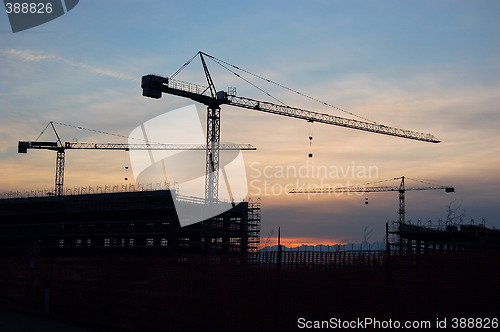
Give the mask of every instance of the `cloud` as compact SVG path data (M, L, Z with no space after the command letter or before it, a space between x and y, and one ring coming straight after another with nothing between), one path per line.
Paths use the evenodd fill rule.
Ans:
M29 62L33 62L47 60L57 60L61 58L55 57L57 56L49 55L35 54L34 51L27 50L21 51L22 50L8 49L3 49L2 48L1 53L7 56L14 57L21 59L22 61Z
M0 54L13 58L19 59L25 62L55 61L62 62L71 66L79 68L96 74L110 77L122 80L127 81L137 82L137 78L132 77L122 73L109 70L84 63L63 58L55 55L45 54L31 50L4 49L0 49Z

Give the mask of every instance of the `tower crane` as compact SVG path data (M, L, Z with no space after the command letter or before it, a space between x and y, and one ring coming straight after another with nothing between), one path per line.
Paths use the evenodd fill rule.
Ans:
M399 218L398 223L400 225L405 223L405 217L406 213L405 204L405 195L406 191L423 190L429 190L444 189L446 193L454 192L454 187L450 186L443 186L425 182L429 186L421 187L405 187L405 176L393 178L393 180L401 180L400 185L398 186L369 186L367 187L363 185L358 186L340 187L334 187L310 189L295 189L289 192L293 194L323 194L338 193L361 192L361 193L368 192L393 192L397 191L399 194L399 211L398 209ZM424 181L416 180L422 182ZM380 181L385 182L387 181Z
M59 196L63 195L65 156L66 150L120 150L124 151L135 150L206 150L205 144L170 144L154 143L132 144L108 143L84 143L66 142L63 144L52 122L50 122L58 141L53 142L31 141L18 141L18 153L27 153L28 149L40 149L57 151L56 165L55 186L54 195ZM220 143L219 148L223 150L256 150L256 148L249 144Z
M234 91L217 91L205 61L205 57L210 58L219 63L223 61L201 51L180 69L188 65L190 61L199 55L209 87L192 84L153 74L143 76L141 82L144 96L157 99L161 98L163 93L184 97L207 106L206 170L205 185L205 202L216 202L218 198L218 181L220 138L220 117L221 105L228 105L305 120L309 122L316 122L376 133L426 142L439 143L438 139L432 135L409 130L391 127L373 122L361 121L302 109L248 98L235 95ZM230 65L239 70L238 66Z

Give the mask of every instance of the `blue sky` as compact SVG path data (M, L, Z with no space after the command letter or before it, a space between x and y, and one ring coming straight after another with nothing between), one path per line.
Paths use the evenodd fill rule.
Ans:
M443 141L439 144L423 143L318 124L314 125L313 158L309 160L308 124L302 121L227 107L222 110L222 140L254 144L258 150L244 154L249 177L262 185L265 180L250 168L300 167L312 162L324 167L377 166L376 178L342 177L323 179L319 177L269 179L275 185L333 183L380 181L402 175L457 187L457 193L449 195L436 191L412 192L407 195L408 218L422 220L445 218L447 205L455 199L469 220L485 217L487 225L499 228L499 167L500 43L500 4L495 1L194 1L82 0L73 10L59 18L33 29L12 34L6 13L0 15L0 191L52 188L55 156L48 151L30 151L27 156L16 154L17 140L34 140L50 120L127 135L139 124L165 112L192 103L177 97L165 96L157 101L141 97L140 76L152 72L169 76L199 50L354 113L387 125L431 133ZM364 205L365 197L300 197L284 195L262 195L262 237L281 226L283 235L293 244L363 240L363 229L373 227L372 241L383 240L385 220L397 218L397 197L394 193L369 194L370 204ZM121 183L128 157L122 152L74 152L67 159L66 186L71 187ZM216 87L236 86L239 95L265 100L266 96L209 62ZM343 116L347 115L272 86L261 85L289 105ZM59 131L65 140L101 141L121 139L62 127ZM200 63L194 63L177 78L204 85Z

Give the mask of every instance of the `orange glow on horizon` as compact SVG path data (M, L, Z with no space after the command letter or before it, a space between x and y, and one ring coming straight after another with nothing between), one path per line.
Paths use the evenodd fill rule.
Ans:
M285 238L281 237L281 244L289 248L299 247L303 245L308 245L312 246L321 245L329 246L344 245L347 243L346 242L338 241L334 239L327 239L307 237L291 238ZM270 239L268 244L265 239L261 239L261 246L272 246L277 245L277 238Z

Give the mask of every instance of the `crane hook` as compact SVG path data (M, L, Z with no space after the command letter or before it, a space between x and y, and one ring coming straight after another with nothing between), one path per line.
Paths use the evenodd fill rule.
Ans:
M309 141L310 149L309 158L312 158L313 154L312 153L312 147L313 131L313 121L310 121L309 119Z
M128 166L125 166L125 176L124 180L127 181L128 181Z

